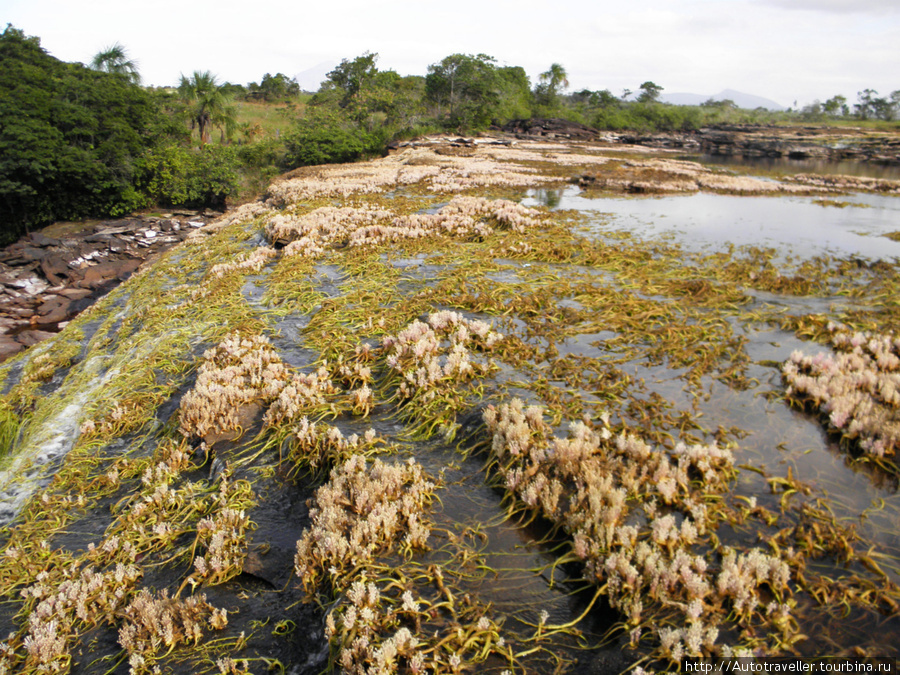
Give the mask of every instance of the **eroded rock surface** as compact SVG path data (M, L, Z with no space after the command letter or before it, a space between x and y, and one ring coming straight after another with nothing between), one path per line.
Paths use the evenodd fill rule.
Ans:
M214 213L181 212L160 216L141 216L101 222L78 231L51 236L47 233L62 229L55 226L41 232L32 232L0 252L0 361L54 334L71 318L136 271L144 262L186 238L189 233L209 222Z

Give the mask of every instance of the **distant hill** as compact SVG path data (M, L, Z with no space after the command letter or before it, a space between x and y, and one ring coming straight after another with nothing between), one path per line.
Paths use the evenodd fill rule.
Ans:
M310 68L295 74L293 77L303 91L314 92L318 91L322 82L326 79L327 73L331 72L339 63L332 61L321 62Z
M689 93L664 93L659 96L662 102L678 105L699 105L710 99L719 100L729 99L735 102L740 108L753 109L760 107L775 111L781 111L787 108L767 98L728 89L714 95L705 95Z

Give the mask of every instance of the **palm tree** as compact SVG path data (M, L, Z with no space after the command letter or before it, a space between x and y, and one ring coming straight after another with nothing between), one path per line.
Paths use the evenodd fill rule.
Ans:
M179 95L187 105L192 129L196 126L199 130L201 146L210 141L210 129L214 126L222 128L227 136L231 134L236 125L236 114L235 109L231 102L231 97L223 91L216 78L210 71L195 71L190 79L182 75L178 90Z
M135 84L140 84L141 78L138 71L137 62L128 58L127 50L119 43L116 43L95 54L90 66L92 69L104 72L124 75L128 80Z
M548 93L551 100L555 99L557 94L569 86L569 82L567 78L567 72L561 64L555 63L550 66L548 71L541 73L539 77L540 81L547 85Z

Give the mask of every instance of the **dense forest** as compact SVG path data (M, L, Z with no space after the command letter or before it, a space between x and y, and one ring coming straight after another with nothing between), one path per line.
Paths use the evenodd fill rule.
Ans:
M770 123L851 119L893 121L900 113L900 90L884 98L871 89L863 90L853 110L842 95L788 113L740 109L731 101L710 100L699 106L666 105L658 100L663 88L650 80L618 96L607 90L570 92L565 67L552 63L533 85L522 67L499 65L491 56L455 54L429 66L426 76L406 76L378 68L378 54L368 53L340 62L315 93L302 92L295 81L281 73L264 75L260 82L243 85L219 82L211 72L193 72L173 88L142 88L138 71L119 44L99 53L90 65L62 62L43 51L39 39L8 25L0 40L0 243L11 241L24 232L58 220L112 216L152 207L216 208L260 190L272 175L303 165L350 161L383 153L391 142L436 132L475 133L513 120L534 117L559 117L607 130L690 131L713 123Z

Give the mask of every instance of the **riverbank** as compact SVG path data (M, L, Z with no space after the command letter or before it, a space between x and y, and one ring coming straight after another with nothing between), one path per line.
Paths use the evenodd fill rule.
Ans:
M897 221L892 195L848 196L859 208L839 208L805 195L742 197L728 193L635 197L620 190L578 188L579 177L661 159L585 143L436 138L369 162L304 168L273 182L262 200L233 209L125 281L47 341L0 366L6 454L0 478L0 634L7 635L0 662L9 672L108 672L237 673L264 668L305 675L376 667L390 653L398 670L616 674L635 666L670 671L685 656L898 654L900 587L896 445L890 438L857 439L846 412L835 418L789 394L783 363L829 365L823 345L884 345L867 334L897 332L900 279L890 239L868 260L837 242L819 220L867 213L872 223L854 239L885 237ZM746 213L774 202L812 214L816 248L801 248L754 223L796 230L792 212ZM685 209L727 202L705 222L680 217L674 202ZM828 187L800 186L810 194L828 194ZM881 353L884 370L900 361Z
M0 362L58 332L75 316L158 255L184 240L220 214L213 212L180 211L110 220L58 223L38 232L33 232L0 251Z

